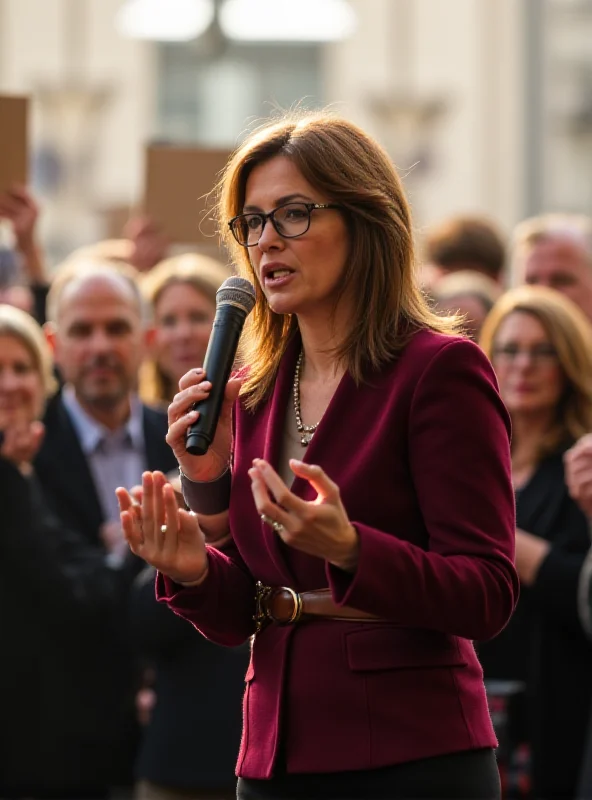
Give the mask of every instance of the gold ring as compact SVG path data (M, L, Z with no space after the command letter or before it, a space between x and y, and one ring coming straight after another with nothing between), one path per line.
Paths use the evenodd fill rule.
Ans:
M162 534L166 534L168 529L166 524L162 524L160 528Z

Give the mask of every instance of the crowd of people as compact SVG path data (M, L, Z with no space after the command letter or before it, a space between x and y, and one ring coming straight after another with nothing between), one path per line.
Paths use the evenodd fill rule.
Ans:
M0 197L0 217L13 233L14 247L0 256L0 487L3 521L0 537L1 663L0 797L77 800L135 797L139 800L235 797L237 760L240 798L391 797L498 797L498 770L503 800L586 800L592 792L592 219L572 214L549 214L520 222L509 240L484 217L458 216L427 228L417 257L402 184L384 151L358 128L328 114L270 124L243 143L227 167L220 200L220 229L232 266L197 253L169 254L165 236L146 219L129 224L122 239L89 244L49 270L37 238L39 208L29 189L19 186ZM182 453L192 405L211 389L200 372L214 319L217 288L234 271L256 284L256 304L243 343L241 370L231 380L216 440L203 458ZM284 587L309 622L296 624L264 586ZM206 484L220 508L199 512Z

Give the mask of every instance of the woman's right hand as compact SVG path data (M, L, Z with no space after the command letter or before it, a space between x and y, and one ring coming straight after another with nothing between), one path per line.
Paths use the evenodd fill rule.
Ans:
M191 411L194 404L207 398L211 390L211 383L206 380L205 372L198 368L185 374L179 382L180 391L175 396L168 409L168 418L169 428L166 440L171 448L184 474L192 481L212 481L219 477L226 469L230 459L232 438L231 419L233 405L239 393L242 379L231 378L226 387L223 405L213 442L204 456L194 456L188 453L185 446L187 430L199 418L199 411Z
M44 425L38 421L16 421L5 426L0 447L0 457L12 462L24 475L28 475L32 470L31 464L41 445L44 434Z
M117 488L116 493L119 501L121 522L125 537L131 549L136 555L179 584L196 584L205 579L208 569L208 558L204 538L195 515L178 507L174 490L162 472L144 472L142 479L142 497L140 505L125 488Z

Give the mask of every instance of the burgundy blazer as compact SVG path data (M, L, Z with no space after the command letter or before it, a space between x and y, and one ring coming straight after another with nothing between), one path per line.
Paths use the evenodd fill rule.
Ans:
M244 696L244 727L236 774L251 778L271 777L281 739L288 773L323 772L374 768L457 751L496 745L479 665L472 641L493 638L510 619L520 589L513 563L515 522L509 446L509 418L498 394L493 370L481 350L469 340L424 331L415 335L399 359L358 388L348 373L344 376L308 448L302 452L306 462L319 464L340 487L343 503L360 536L359 563L353 576L284 545L272 529L261 522L253 501L247 471L256 456L277 464L300 342L294 341L284 357L271 398L253 414L237 406L230 518L233 542L221 551L210 548L210 574L201 586L186 590L159 574L156 595L215 642L234 646L253 634L255 580L272 586L285 585L299 591L330 587L334 601L379 615L384 623L315 619L283 627L271 623L255 636ZM305 480L295 479L292 491L310 501L316 494Z

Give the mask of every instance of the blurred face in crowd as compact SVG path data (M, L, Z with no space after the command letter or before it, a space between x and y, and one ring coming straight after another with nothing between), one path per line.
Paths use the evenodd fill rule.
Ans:
M20 338L7 334L0 334L0 430L15 422L30 422L39 417L44 401L44 391L42 378L32 353Z
M525 283L546 286L562 293L578 305L592 321L592 261L582 242L566 234L565 236L556 235L543 239L530 247L524 255L523 274Z
M563 394L565 381L555 348L541 323L534 315L516 310L507 316L499 326L493 348L492 362L497 375L501 396L511 415L519 414L540 416L553 415Z
M112 275L85 277L66 285L59 302L54 343L55 358L65 381L73 386L82 405L104 409L115 408L136 387L138 370L144 351L144 335L138 301L124 278Z
M342 214L336 208L311 211L310 227L304 234L295 238L286 238L279 235L270 220L266 222L257 245L249 247L250 260L271 308L278 314L290 313L303 314L332 308L335 293L343 273L349 249L349 238ZM276 156L254 168L247 181L243 212L270 212L285 202L315 203L324 204L331 201L322 195L304 177L292 161L285 156Z
M474 341L478 340L481 328L487 315L487 310L483 302L476 295L466 294L440 300L439 299L435 305L436 310L444 314L460 314L465 317L464 328L467 335Z
M191 284L178 282L168 285L161 291L155 306L155 328L152 349L155 360L163 374L172 381L175 386L183 375L192 368L202 366L204 359L215 314L215 304Z

